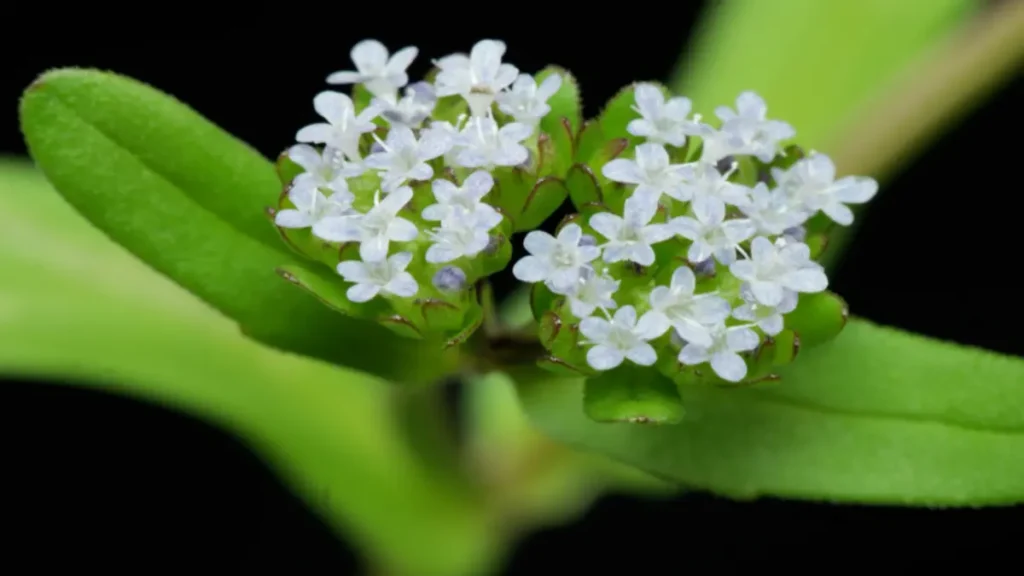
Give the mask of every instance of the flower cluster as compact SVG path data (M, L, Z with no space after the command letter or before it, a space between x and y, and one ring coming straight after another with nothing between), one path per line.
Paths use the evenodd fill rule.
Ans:
M528 254L512 268L519 281L538 283L561 300L578 323L579 340L572 344L586 350L585 361L591 370L615 369L626 360L645 367L657 364L660 357L671 356L672 361L661 363L666 371L708 363L718 378L736 383L748 377L748 366L742 355L758 348L764 337L778 336L785 328L784 316L796 310L800 294L821 293L829 285L822 266L812 259L812 248L804 242L809 224L819 213L843 226L854 220L848 204L868 202L878 189L873 179L851 176L836 179L836 168L826 155L815 153L799 159L795 147L788 156L780 143L796 135L789 123L768 119L766 103L754 92L745 92L736 99L736 111L724 106L715 110L721 126L715 128L690 115L691 101L682 97L668 98L657 85L642 83L633 87L633 117L625 129L637 142L631 158L614 158L599 167L605 190L599 211L566 223L555 237L543 231L529 232L524 241ZM567 323L564 311L555 320Z
M352 86L350 94L328 90L316 95L312 105L323 121L302 128L278 167L286 188L272 217L285 240L300 253L335 269L327 282L317 270L288 276L343 313L375 320L413 338L439 336L450 345L460 343L482 323L482 307L475 289L480 280L509 266L513 232L524 232L527 255L513 265L513 276L532 285L531 302L548 355L540 365L590 376L630 363L654 367L678 382L708 365L716 378L730 382L748 381L767 345L788 340L790 353L777 352L769 362L788 362L797 348L800 316L829 285L822 266L816 262L832 224L849 225L854 219L849 205L869 201L878 190L875 180L854 176L838 177L830 157L786 144L796 133L788 123L768 118L766 103L753 91L740 94L733 107L718 107L713 124L692 113L692 102L653 83L634 83L611 100L598 118L583 122L575 78L554 66L530 76L505 61L506 45L498 40L480 40L469 53L440 57L423 81L411 83L407 70L419 52L414 46L391 53L376 40L364 40L350 51L356 69L330 74L327 83ZM553 235L537 229L569 197L579 212L564 219Z
M406 47L392 54L377 40L364 40L350 51L356 70L332 73L326 80L332 85L354 85L351 95L336 91L319 92L312 102L322 121L300 129L285 157L300 170L291 178L273 220L290 244L302 253L330 264L349 285L340 308L399 322L420 334L439 327L419 320L437 313L418 312L414 307L456 310L460 319L443 322L442 332L474 326L476 304L470 294L476 281L507 266L511 251L508 240L538 177L539 161L549 154L538 125L551 109L547 102L563 85L561 74L549 72L539 80L502 61L506 48L499 40L481 40L469 54L449 55L436 61L432 80L410 84L407 69L419 53L416 47ZM497 182L495 174L529 185L523 190ZM388 302L385 306L354 308L376 298Z

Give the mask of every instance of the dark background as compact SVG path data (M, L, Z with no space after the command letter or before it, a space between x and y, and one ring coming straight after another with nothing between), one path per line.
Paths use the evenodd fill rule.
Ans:
M299 573L306 565L341 575L355 572L355 552L338 540L237 441L215 429L184 416L133 401L40 382L7 382L0 390L0 524L0 551L7 562L87 567L220 566L233 570L286 566ZM505 39L511 61L528 73L558 62L580 78L589 116L622 86L637 79L662 79L668 74L697 14L699 2L676 4L671 19L631 14L629 26L608 19L587 23L581 12L546 13L541 31L522 23L499 26L495 16L441 18L436 6L428 23L393 5L396 21L344 9L296 3L290 15L282 5L246 9L246 18L227 6L216 13L154 7L151 13L59 7L60 30L42 27L52 15L18 7L7 33L3 39L4 71L0 86L0 153L25 153L17 127L16 98L37 74L49 68L73 65L110 69L145 81L173 94L272 158L291 143L297 128L316 120L310 101L329 72L350 68L349 47L365 36L374 36L393 49L412 44L421 48L411 76L425 73L429 59L469 48L481 36ZM992 138L1019 125L1024 84L1018 79L956 126L882 188L832 284L856 314L887 325L1018 355L1024 354L1024 307L1019 305L1019 212L1009 207L1021 192L1015 169L1020 160L1019 139L1011 132L1005 145ZM742 565L821 568L861 561L880 567L895 561L1003 561L1017 544L1012 523L1024 519L1019 508L941 511L764 501L739 503L693 493L672 501L647 502L621 497L606 497L574 524L533 534L518 548L506 574L529 574L572 566L581 573L604 568L677 572L707 562L722 570ZM543 9L534 3L516 8L517 12ZM643 31L630 37L615 29ZM944 281L950 271L962 280Z

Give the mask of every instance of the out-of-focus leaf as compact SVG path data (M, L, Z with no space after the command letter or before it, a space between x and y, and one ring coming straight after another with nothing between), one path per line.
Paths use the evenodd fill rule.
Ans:
M79 217L27 166L4 163L0 169L0 208L9 219L0 230L0 266L5 271L0 287L0 374L55 379L98 390L112 391L189 412L234 432L259 452L310 504L324 514L331 524L393 574L474 575L487 572L496 544L482 511L434 470L421 464L401 440L387 383L369 375L267 348L240 336L234 323L117 247Z
M277 347L373 372L395 380L429 379L446 369L453 357L392 334L377 324L353 321L319 303L315 298L275 274L276 268L296 261L261 210L274 203L280 187L272 164L165 94L130 79L102 72L70 69L47 73L27 89L21 104L22 127L32 155L54 187L85 218L138 257L235 320L246 334ZM258 230L262 224L277 245L272 245ZM408 361L393 363L395 353Z
M855 320L834 341L801 354L794 363L780 370L781 382L768 389L681 388L686 415L682 423L671 426L595 423L583 413L583 379L546 378L535 373L518 375L520 397L529 416L547 435L575 447L599 452L685 486L710 490L738 498L773 496L840 501L910 505L987 505L1024 501L1024 462L1018 456L1024 449L1024 360L949 344Z

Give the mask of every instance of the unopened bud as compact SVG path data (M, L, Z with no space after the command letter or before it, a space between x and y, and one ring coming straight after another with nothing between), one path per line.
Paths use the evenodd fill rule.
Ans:
M464 271L455 266L446 266L438 270L435 274L432 280L433 285L440 290L445 291L458 291L464 289L466 285L467 277Z

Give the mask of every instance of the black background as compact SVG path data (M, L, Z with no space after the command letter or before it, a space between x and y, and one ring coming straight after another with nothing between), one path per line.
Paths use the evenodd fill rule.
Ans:
M697 14L699 3L680 3L668 19L636 14L590 21L582 13L547 11L543 27L528 26L520 15L499 23L497 3L479 16L442 17L436 5L422 18L397 4L382 18L339 6L254 4L245 10L209 5L204 12L154 4L150 13L107 8L15 9L3 42L4 71L0 86L0 152L24 154L16 117L16 96L43 69L72 65L105 68L141 79L175 95L272 158L290 144L297 128L316 120L310 101L329 72L349 68L348 48L370 34L393 49L413 43L421 48L412 76L425 72L430 58L467 49L481 36L505 39L510 60L527 72L558 62L580 78L589 116L620 87L634 80L665 78ZM301 573L306 566L337 574L355 573L357 559L239 443L219 431L187 417L125 399L37 382L7 382L0 390L0 524L0 549L6 562L103 568L178 565L198 570L214 565L236 571L282 566ZM885 185L831 284L856 314L891 326L1018 355L1024 354L1020 280L1020 212L1011 208L1019 193L1019 109L1024 87L1019 79L1004 88ZM962 558L978 567L1015 550L1019 508L938 511L766 501L738 503L693 493L665 503L609 496L574 524L533 534L518 547L506 574L526 574L571 568L680 572L706 563L723 570L738 566L827 568L859 561L881 568L894 561L921 562ZM516 7L517 14L549 8L532 4Z

